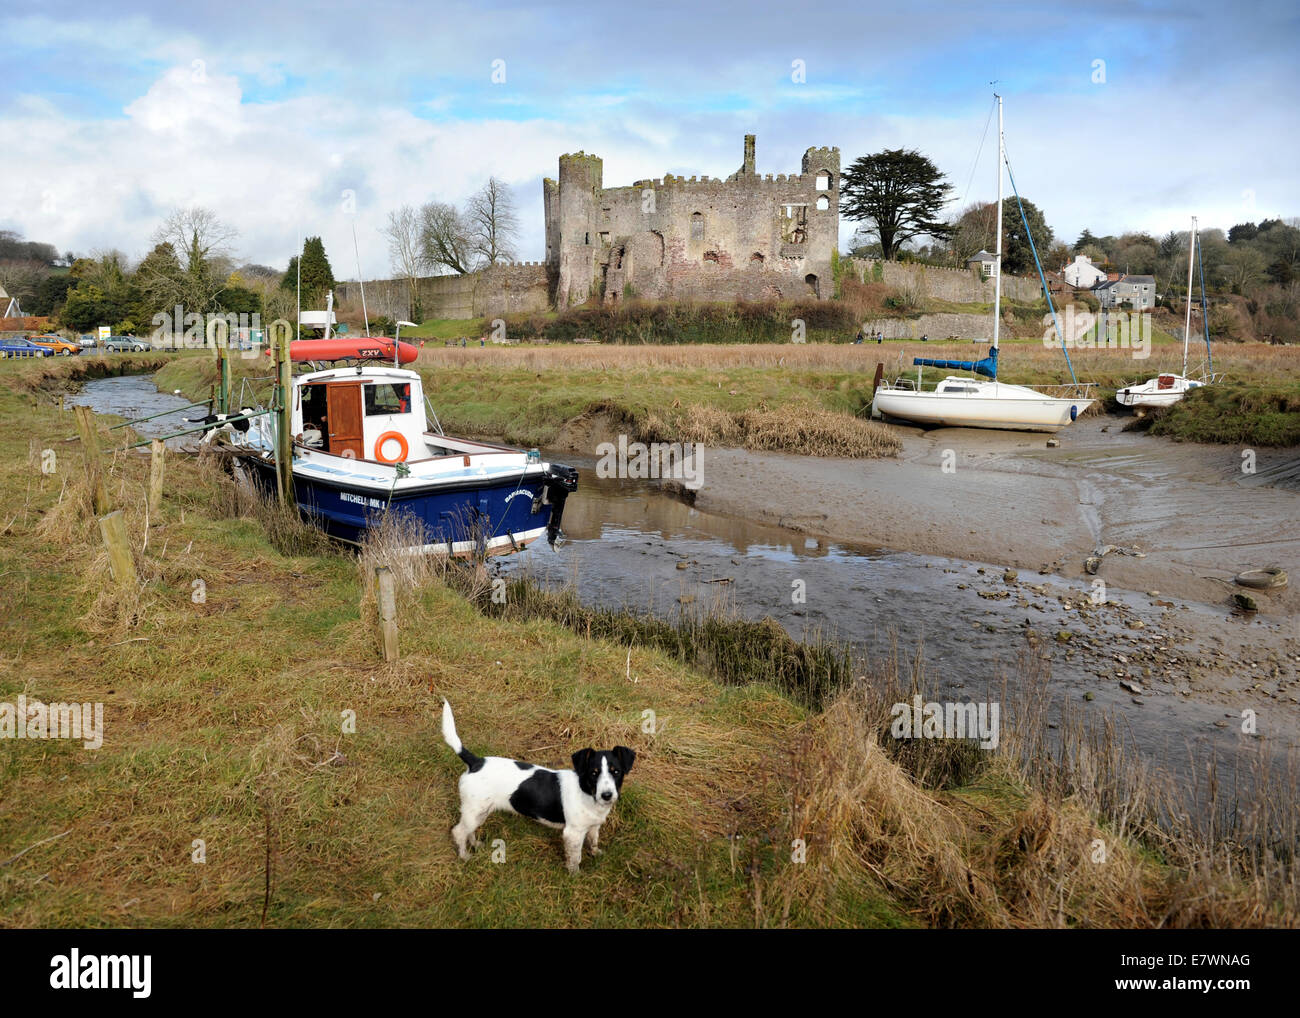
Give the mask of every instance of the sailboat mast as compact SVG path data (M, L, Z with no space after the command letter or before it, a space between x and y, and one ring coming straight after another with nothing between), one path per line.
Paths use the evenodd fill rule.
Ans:
M1003 202L1002 181L1002 170L1004 151L1002 96L995 94L998 108L998 128L997 187L995 265L994 269L995 283L995 293L992 344L995 350L999 345L1001 272L1003 252L1002 206Z
M1192 221L1192 227L1189 239L1189 264L1187 288L1187 302L1184 341L1182 376L1186 378L1187 370L1188 348L1190 330L1193 270L1195 257L1195 249L1197 230L1197 217L1193 216Z

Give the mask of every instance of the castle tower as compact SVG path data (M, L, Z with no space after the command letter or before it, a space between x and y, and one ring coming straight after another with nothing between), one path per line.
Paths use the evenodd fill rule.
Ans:
M598 214L603 186L603 161L600 157L581 153L561 155L559 163L557 230L558 234L558 272L556 304L559 308L584 303L591 292L595 277L595 258L598 247Z
M741 172L742 174L752 176L755 172L755 154L756 136L752 134L746 134L744 137L744 160Z

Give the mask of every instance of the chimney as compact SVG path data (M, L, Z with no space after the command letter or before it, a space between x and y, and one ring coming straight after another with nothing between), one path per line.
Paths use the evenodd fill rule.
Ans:
M755 171L755 148L756 136L752 134L748 134L744 136L744 161L742 171L745 175L753 175Z

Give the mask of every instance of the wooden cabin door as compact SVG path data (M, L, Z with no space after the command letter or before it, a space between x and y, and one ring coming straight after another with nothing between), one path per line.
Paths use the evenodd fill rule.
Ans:
M328 424L328 450L331 454L349 456L358 459L364 459L361 382L356 382L328 383L327 390Z

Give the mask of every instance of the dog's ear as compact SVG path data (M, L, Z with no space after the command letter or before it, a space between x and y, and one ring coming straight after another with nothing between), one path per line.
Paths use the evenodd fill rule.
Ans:
M612 751L613 755L618 759L625 773L631 770L636 756L634 750L624 746L616 746Z
M584 770L588 761L595 751L591 748L585 748L573 754L571 760L575 772L582 773Z

